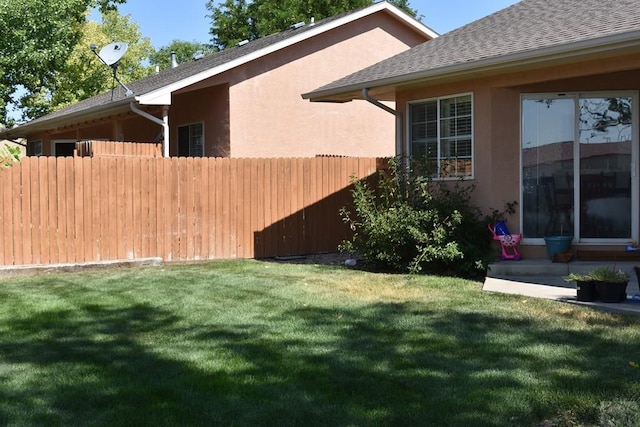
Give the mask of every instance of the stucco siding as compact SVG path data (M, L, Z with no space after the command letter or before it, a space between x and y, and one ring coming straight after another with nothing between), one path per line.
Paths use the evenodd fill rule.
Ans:
M229 130L229 89L227 84L221 84L215 86L175 95L170 110L171 146L170 155L177 156L178 127L195 123L204 123L204 153L206 157L228 157L230 149Z
M340 28L297 46L282 50L250 65L240 74L235 72L230 89L230 132L232 157L309 157L318 155L389 156L395 153L395 123L392 115L364 101L341 104L311 103L301 98L302 93L406 49L420 41L415 34L386 16L375 16L355 23L347 29Z
M397 92L398 110L406 114L407 102L463 93L473 93L474 153L474 177L472 181L476 187L472 201L487 214L493 209L503 209L505 202L520 201L520 127L521 95L529 93L573 93L578 92L635 91L640 90L640 83L637 78L640 66L635 55L623 58L611 58L605 62L597 61L581 63L579 67L560 65L543 70L532 70L460 82L421 87ZM544 246L532 245L524 248L524 255L532 257L545 257ZM514 233L520 232L520 212L509 218L509 229ZM629 64L634 64L639 68L628 70ZM616 68L625 70L615 72Z

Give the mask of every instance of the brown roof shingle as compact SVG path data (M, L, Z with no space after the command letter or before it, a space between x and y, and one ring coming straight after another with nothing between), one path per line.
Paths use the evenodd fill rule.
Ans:
M357 86L367 85L371 87L390 81L398 82L426 72L437 74L439 69L445 72L452 67L473 64L480 61L550 48L598 38L640 30L640 0L524 0L518 3L424 43L336 81L302 96L312 99L324 93L338 93L341 89L352 90Z

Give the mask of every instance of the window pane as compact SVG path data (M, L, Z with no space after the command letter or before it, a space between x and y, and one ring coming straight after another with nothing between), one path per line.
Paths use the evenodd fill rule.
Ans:
M190 156L195 157L203 157L204 153L203 140L203 126L200 122L200 124L195 124L190 126Z
M437 107L437 102L433 101L426 103L426 120L430 122L437 122L438 118Z
M462 139L457 141L456 148L456 155L459 157L467 157L471 158L472 153L471 146L471 140L469 139Z
M35 140L37 141L32 141L28 142L27 147L27 155L30 156L42 156L43 154L43 145L41 140Z
M573 98L563 99L522 100L522 189L523 235L529 238L540 238L546 235L573 235L573 150L575 126L575 103Z
M416 141L421 140L426 140L427 136L427 125L424 123L417 123L412 126L412 132L413 140Z
M410 115L413 123L424 123L426 120L426 104L411 104L410 111Z
M472 114L471 98L470 96L467 96L463 97L457 98L457 115L460 116L469 116L469 118Z
M631 178L632 102L631 97L593 98L581 98L579 102L580 162L580 234L582 238L620 238L631 239Z
M427 152L426 145L425 143L416 141L412 143L411 148L412 155L418 157L425 156Z

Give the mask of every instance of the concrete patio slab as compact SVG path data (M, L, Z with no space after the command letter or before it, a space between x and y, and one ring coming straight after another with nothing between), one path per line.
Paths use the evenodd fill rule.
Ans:
M587 262L579 261L567 263L553 263L547 260L523 260L519 261L502 261L492 264L482 289L489 292L495 292L556 300L562 302L588 306L606 311L640 314L640 291L637 278L633 268L637 263L628 262L615 264L606 262ZM627 289L627 302L621 303L584 302L577 301L575 285L564 280L566 276L572 272L579 273L585 273L595 267L609 264L612 268L621 269L629 274L630 279Z

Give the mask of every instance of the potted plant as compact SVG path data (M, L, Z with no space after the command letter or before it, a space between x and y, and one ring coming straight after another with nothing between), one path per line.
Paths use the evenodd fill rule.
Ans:
M579 274L573 273L568 276L566 280L576 282L577 292L577 299L580 301L594 301L599 298L601 302L610 303L618 303L626 300L626 290L629 280L629 276L624 271L606 266L602 266L596 268L585 274Z
M598 296L597 292L596 283L588 274L583 274L571 273L564 281L571 282L575 282L576 286L576 297L578 301L585 302L593 302L597 300Z

